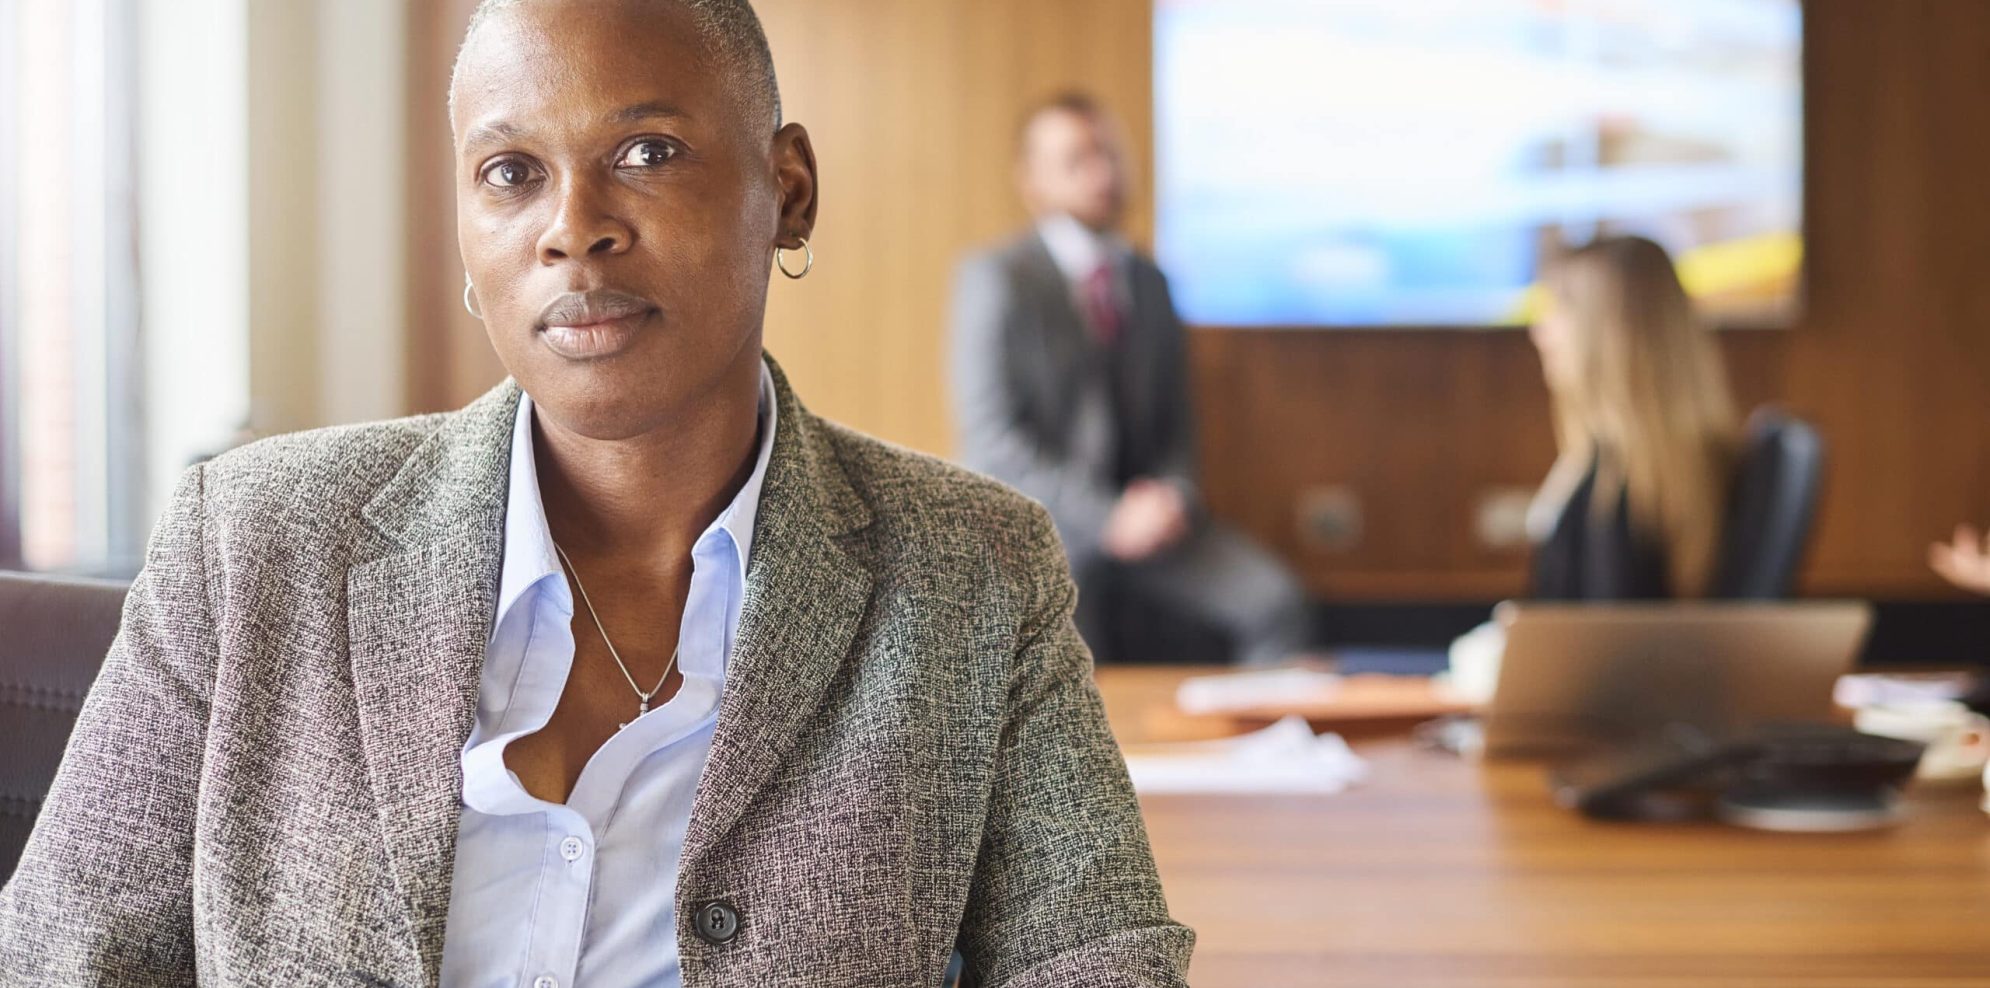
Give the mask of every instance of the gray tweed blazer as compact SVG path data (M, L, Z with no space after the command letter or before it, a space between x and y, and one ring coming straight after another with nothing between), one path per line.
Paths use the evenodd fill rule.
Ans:
M0 896L0 985L21 986L429 986L437 984L460 801L460 751L469 733L499 579L509 443L519 389L509 381L458 412L273 438L189 470L169 505L19 869ZM935 986L957 941L976 984L1069 988L1182 985L1193 934L1168 918L1136 804L1070 618L1074 593L1046 512L997 483L811 417L775 368L781 426L766 477L740 630L685 845L677 891L679 940L685 986ZM737 936L711 945L691 930L692 905L716 898L737 907Z

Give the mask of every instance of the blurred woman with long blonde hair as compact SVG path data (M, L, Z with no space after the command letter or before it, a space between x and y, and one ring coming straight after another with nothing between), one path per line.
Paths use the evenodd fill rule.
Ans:
M1552 396L1560 455L1529 516L1535 540L1534 595L1539 598L1600 600L1690 598L1707 594L1716 565L1742 435L1721 357L1709 330L1697 316L1665 249L1644 238L1613 236L1570 251L1550 266L1545 312L1530 328Z

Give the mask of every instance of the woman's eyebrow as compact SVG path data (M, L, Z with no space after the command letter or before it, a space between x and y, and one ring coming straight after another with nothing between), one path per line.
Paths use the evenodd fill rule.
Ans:
M632 123L649 119L662 118L685 119L688 115L674 105L663 101L647 101L626 107L614 114L612 119L620 123Z
M500 120L481 124L472 129L465 138L463 146L465 150L473 150L487 145L511 143L517 140L523 133L522 129L506 121Z
M517 142L525 133L524 129L508 121L494 120L478 124L469 131L463 143L464 151L474 151L488 145L497 145ZM658 100L654 100L631 105L611 114L609 119L619 125L657 119L687 120L689 115L673 104Z

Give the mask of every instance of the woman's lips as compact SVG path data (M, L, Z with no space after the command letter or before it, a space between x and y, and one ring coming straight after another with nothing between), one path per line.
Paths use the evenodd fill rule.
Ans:
M600 359L621 353L634 345L644 324L649 320L651 313L643 312L580 325L549 325L542 330L541 337L547 347L562 357L574 360Z
M562 357L575 360L591 360L612 356L626 350L636 342L642 328L657 311L651 304L637 296L600 288L594 291L569 293L554 299L542 313L540 336L547 346Z

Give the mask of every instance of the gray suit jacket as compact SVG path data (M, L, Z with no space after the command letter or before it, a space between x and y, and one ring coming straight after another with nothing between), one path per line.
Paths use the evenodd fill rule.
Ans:
M957 273L952 311L952 388L962 462L1021 489L1047 506L1074 557L1091 555L1121 490L1114 476L1116 427L1139 440L1136 458L1146 474L1175 482L1195 503L1195 443L1183 330L1162 272L1146 257L1135 254L1130 271L1131 306L1115 358L1095 342L1073 300L1069 285L1034 229L1004 245L964 260ZM1124 360L1129 420L1119 424L1108 383L1108 359Z
M265 440L187 472L158 531L20 868L0 897L0 983L9 986L428 986L437 983L460 804L460 751L470 729L499 580L509 441L519 390L509 381L460 412ZM934 986L957 939L983 984L1017 986L1179 986L1193 935L1168 919L1133 796L1070 619L1073 591L1048 519L1019 495L959 470L810 417L775 370L781 426L766 477L741 626L685 845L676 900L686 986ZM695 902L729 899L741 916L734 940L708 945L689 926Z

